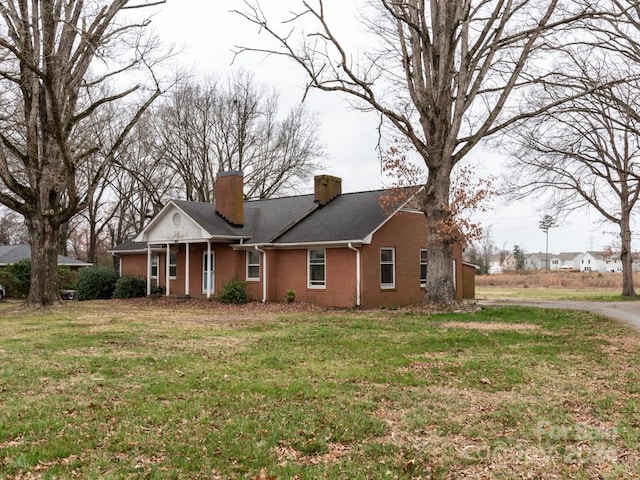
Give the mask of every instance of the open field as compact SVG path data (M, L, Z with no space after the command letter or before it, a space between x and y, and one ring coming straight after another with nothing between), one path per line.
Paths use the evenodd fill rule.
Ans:
M554 300L558 299L571 300L621 300L620 294L622 290L622 274L612 273L584 272L552 272L538 271L521 274L507 274L476 276L476 298L493 300L516 299L526 300L541 299ZM640 273L635 273L634 282L636 289L640 291Z
M426 314L416 311L324 311L284 305L229 308L195 302L142 301L74 302L49 312L29 311L14 303L0 304L0 479L242 478L253 479L456 479L460 478L621 479L640 478L640 334L621 325L584 312L548 311L511 307L489 308L473 313Z

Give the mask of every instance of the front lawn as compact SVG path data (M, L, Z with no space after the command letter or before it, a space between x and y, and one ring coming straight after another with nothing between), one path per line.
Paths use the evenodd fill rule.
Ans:
M71 302L48 313L28 310L15 303L0 304L0 479L65 478L354 479L559 478L634 478L640 475L640 334L624 326L583 312L553 311L511 307L489 308L476 313L423 314L411 311L344 312L255 305L233 308L190 302L174 303L158 301Z

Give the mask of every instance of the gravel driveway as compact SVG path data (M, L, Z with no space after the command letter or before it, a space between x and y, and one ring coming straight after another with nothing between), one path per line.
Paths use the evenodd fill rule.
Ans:
M532 301L518 301L506 300L502 301L484 300L480 300L479 305L512 305L529 306L542 308L559 309L584 310L605 316L630 325L640 330L640 302L629 301L625 302L598 302L550 300Z

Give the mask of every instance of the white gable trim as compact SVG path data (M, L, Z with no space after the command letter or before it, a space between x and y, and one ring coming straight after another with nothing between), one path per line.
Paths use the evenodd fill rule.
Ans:
M418 210L411 208L406 208L406 207L410 200L414 198L418 194L426 188L422 186L411 196L391 214L378 226L362 240L362 244L370 244L372 241L374 235L400 211L404 211L408 213L425 215L424 213Z
M214 235L196 221L182 209L171 199L142 231L135 237L134 241L139 242L145 242L154 245L162 245L170 243L196 243L205 242L211 240L223 240L230 241L242 239L246 237L231 235ZM179 232L151 240L149 236L152 231L168 221L167 217L172 210L177 210L184 218L185 220L193 225L195 231L191 235L181 236Z

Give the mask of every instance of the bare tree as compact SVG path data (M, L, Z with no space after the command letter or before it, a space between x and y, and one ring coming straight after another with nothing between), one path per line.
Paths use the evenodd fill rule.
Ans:
M512 190L521 198L532 195L549 194L549 206L561 211L574 211L588 206L594 208L603 218L620 228L620 255L623 271L623 296L635 296L632 272L631 229L632 213L637 204L640 193L640 121L635 112L628 110L628 105L640 110L640 85L628 83L598 91L550 111L536 120L520 126L512 134L518 148L514 150L513 168L517 175L510 176Z
M294 61L308 74L309 88L346 94L364 109L377 111L382 119L411 143L428 168L428 176L425 183L426 197L423 208L428 224L428 253L429 271L425 301L432 303L450 303L454 301L454 286L451 268L453 243L458 239L447 235L447 227L453 223L450 206L451 176L454 167L484 138L501 130L515 121L537 114L537 110L520 110L516 102L507 109L508 99L519 96L525 86L535 84L543 77L549 79L554 75L538 57L546 57L549 47L555 43L554 35L577 20L593 13L589 7L566 3L560 8L560 1L536 2L527 0L491 1L426 2L422 0L373 0L368 3L377 11L366 23L381 41L379 47L360 56L348 52L347 43L336 36L327 19L323 0L303 0L300 11L293 14L281 31L266 18L258 3L245 2L246 8L238 13L270 35L278 43L272 48L238 47L238 53L248 50L286 57Z
M479 244L480 251L484 262L484 266L486 270L486 273L490 273L490 268L492 256L496 253L497 249L493 237L492 232L492 228L488 227L484 232Z
M26 243L28 238L28 234L23 217L16 212L0 207L0 245L12 245Z
M229 78L228 83L210 80L199 83L187 82L173 92L166 101L154 109L152 125L157 139L153 147L153 156L180 179L186 200L212 202L215 195L215 179L218 171L239 170L244 172L246 198L268 198L292 189L317 168L325 152L318 138L318 120L302 106L294 107L284 118L279 115L278 95L257 84L249 74L241 72Z
M125 12L132 9L139 13L142 7L158 4L163 1L97 0L5 0L0 3L0 161L0 202L25 216L30 238L33 268L28 303L40 305L50 305L60 300L56 273L57 243L61 226L87 206L115 154L140 116L161 93L156 82L147 92L140 83L141 75L125 76L134 71L151 73L155 44L144 32L150 21ZM112 103L118 103L120 111L118 123L110 126L119 133L109 138L95 135L102 110ZM84 181L80 181L86 161L89 157L99 159L93 174Z

